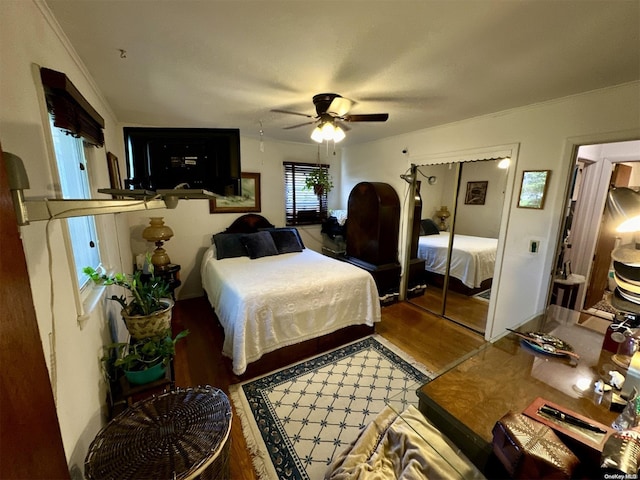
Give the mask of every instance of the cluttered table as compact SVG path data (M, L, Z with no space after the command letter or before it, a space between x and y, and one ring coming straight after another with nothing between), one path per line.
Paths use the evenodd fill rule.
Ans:
M418 390L419 407L423 414L457 445L478 468L485 470L492 454L492 430L497 421L510 411L520 413L528 412L538 420L559 425L559 430L568 434L562 437L579 456L592 459L596 466L602 445L612 430L610 426L621 412L610 409L615 388L608 391L598 391L594 386L598 380L610 381L612 372L627 373L612 361L612 352L602 348L607 324L606 320L581 323L579 312L551 304L546 314L518 328L519 332L544 332L566 342L566 346L581 358L557 353L546 352L514 333L510 333L422 387ZM539 412L542 405L559 408L596 427L594 431L561 424L552 417Z

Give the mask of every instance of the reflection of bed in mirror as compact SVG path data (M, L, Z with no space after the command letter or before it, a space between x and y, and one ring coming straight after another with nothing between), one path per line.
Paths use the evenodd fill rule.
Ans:
M497 246L497 239L491 238L462 235L455 233L451 257L450 276L450 287L466 294L471 295L490 288L495 265ZM428 279L431 283L440 286L446 271L449 242L449 232L442 231L434 234L420 236L418 246L418 258L425 259L425 269L429 272Z

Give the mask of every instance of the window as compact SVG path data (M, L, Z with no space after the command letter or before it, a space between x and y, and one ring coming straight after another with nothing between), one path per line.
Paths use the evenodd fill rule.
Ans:
M91 199L89 178L85 153L85 146L83 140L72 136L55 127L51 118L51 129L62 194L63 198L70 199ZM101 264L95 218L91 216L83 216L66 219L78 285L81 289L89 279L81 270L86 266L96 268Z
M285 172L285 203L286 225L294 225L317 224L327 218L327 192L325 191L318 195L311 189L307 189L305 185L305 181L308 175L314 170L318 168L324 169L328 173L329 165L324 165L290 162L284 162Z
M58 173L63 198L90 199L91 195L89 173L87 169L87 160L94 156L92 147L102 147L104 143L104 120L79 91L64 73L41 67L40 72L49 117L55 156L55 163L51 168ZM64 233L69 259L69 267L73 272L73 279L76 286L75 299L79 322L88 318L88 313L95 308L104 288L96 288L82 271L85 266L99 267L101 262L95 217L91 216L81 216L63 220L66 226Z

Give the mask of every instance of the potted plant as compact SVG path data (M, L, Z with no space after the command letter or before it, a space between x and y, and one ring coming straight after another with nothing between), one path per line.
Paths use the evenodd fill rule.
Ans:
M129 297L113 295L108 299L116 301L122 306L122 316L132 337L139 339L156 336L171 328L171 314L174 303L169 297L169 286L165 281L154 276L152 263L148 262L151 277L143 281L141 277L142 271L137 271L132 275L126 275L122 273L117 273L113 275L107 275L97 271L91 267L86 267L82 270L96 283L103 285L115 285L120 286L129 291Z
M333 187L332 179L327 168L317 167L307 174L305 178L305 189L313 190L316 195L320 196L331 191Z
M106 346L106 353L103 360L108 377L113 380L118 379L122 373L131 384L145 384L156 380L165 375L166 369L175 354L175 346L178 341L189 334L189 330L183 330L172 339L169 330L165 334L140 340L134 340L130 343L114 343Z

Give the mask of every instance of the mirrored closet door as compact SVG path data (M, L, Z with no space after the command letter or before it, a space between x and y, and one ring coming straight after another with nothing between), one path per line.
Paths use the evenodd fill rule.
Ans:
M501 159L494 159L433 165L424 165L417 168L422 203L421 222L422 227L418 247L418 257L425 260L425 273L427 288L424 295L410 299L412 303L464 325L480 333L484 333L490 301L507 179L507 169L498 167Z

